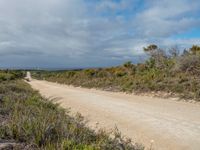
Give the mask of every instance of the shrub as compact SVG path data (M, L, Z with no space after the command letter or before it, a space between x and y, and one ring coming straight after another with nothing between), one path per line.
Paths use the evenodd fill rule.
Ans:
M194 45L189 49L189 53L190 52L194 55L200 55L200 46L196 45Z
M89 69L76 71L76 75L70 76L66 75L62 72L41 72L40 75L35 74L35 78L41 79L45 78L46 80L60 83L71 84L75 86L81 86L91 88L98 88L106 90L130 92L140 92L159 91L168 92L181 97L188 97L196 100L200 99L198 89L200 89L200 84L195 83L199 83L200 69L200 63L199 46L193 46L190 50L184 50L181 56L177 48L173 48L168 52L162 49L155 45L151 45L143 49L149 56L145 63L141 63L134 66L130 61L125 63L121 66L107 68L95 69ZM66 74L70 74L70 71L66 71Z
M4 70L0 70L0 81L5 81L17 79L24 77L24 72L20 71L16 71Z
M31 89L29 85L19 80L18 81L6 82L6 84L1 82L0 85L0 89L3 88L3 101L0 102L0 115L7 116L7 121L2 124L0 122L0 139L7 139L5 140L13 139L17 142L33 145L38 149L98 149L106 149L104 150L121 149L122 147L125 149L140 150L145 148L139 146L133 146L130 140L124 140L116 129L112 134L114 135L113 139L109 134L102 130L96 132L87 127L85 123L84 118L79 114L73 117L69 115L69 111L64 109L60 108L58 104L54 104L50 101L43 98L36 92Z
M185 72L193 74L198 74L199 76L200 72L200 55L186 55L182 56L178 58L175 66L175 70L182 72Z

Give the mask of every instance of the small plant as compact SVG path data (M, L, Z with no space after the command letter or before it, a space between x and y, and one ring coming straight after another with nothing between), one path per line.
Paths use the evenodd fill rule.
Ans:
M22 147L28 145L33 146L37 149L58 149L65 150L63 149L92 150L116 150L120 149L120 146L127 150L140 150L145 149L138 145L133 145L130 140L126 140L120 135L116 132L108 133L102 130L97 131L97 132L87 127L84 119L79 113L75 116L70 116L68 110L64 110L57 104L55 104L51 101L43 98L35 91L33 91L29 85L21 80L14 80L12 81L8 81L0 82L0 94L2 94L2 98L0 100L0 120L3 115L4 120L0 122L0 139L10 140L14 139L16 143L21 143Z
M164 49L159 48L158 46L153 44L146 47L144 50L149 57L144 63L134 65L130 61L125 63L121 66L106 68L94 69L90 69L75 71L69 71L45 72L47 71L39 72L33 72L35 78L40 79L44 78L49 81L57 82L90 88L97 88L107 90L129 92L142 92L161 91L169 93L174 93L171 95L176 95L182 98L191 98L196 100L200 100L199 94L197 89L200 89L200 84L195 83L199 83L200 69L200 63L199 46L194 46L188 50L185 50L181 55L178 48L173 48L168 51ZM76 72L74 76L71 72Z

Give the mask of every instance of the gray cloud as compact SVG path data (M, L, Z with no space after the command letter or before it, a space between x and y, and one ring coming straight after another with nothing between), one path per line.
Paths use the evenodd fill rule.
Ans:
M187 40L177 39L175 43L170 37L178 33L183 33L195 27L199 27L200 20L197 16L200 1L178 0L177 1L167 0L157 1L159 0L144 1L144 7L138 8L139 0L122 0L118 2L111 0L103 0L98 2L85 0L0 0L0 67L20 67L81 67L114 65L119 64L127 60L131 60L136 61L141 60L143 55L142 48L148 44L153 42L165 45L183 44L188 45L195 43L199 39L191 39Z

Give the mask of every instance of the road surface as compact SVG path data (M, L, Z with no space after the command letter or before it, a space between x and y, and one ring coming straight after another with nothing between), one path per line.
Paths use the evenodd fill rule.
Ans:
M122 93L115 93L91 89L77 88L70 86L53 83L45 81L32 80L30 83L34 89L39 90L42 95L46 97L57 98L62 107L66 108L70 107L72 112L79 112L89 120L89 126L94 127L99 123L99 127L107 129L115 128L115 124L123 135L130 137L134 141L143 143L148 149L153 141L153 148L160 150L200 150L200 105L181 101L177 101L169 99L155 98L144 96L129 95Z

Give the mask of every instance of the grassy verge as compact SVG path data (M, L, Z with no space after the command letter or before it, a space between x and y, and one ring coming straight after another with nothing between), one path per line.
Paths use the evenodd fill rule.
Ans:
M8 81L17 79L21 78L25 76L25 72L23 71L17 70L13 71L15 70L11 71L13 70L0 70L0 82L4 81Z
M107 133L102 130L96 132L87 127L84 120L82 116L78 114L75 116L70 116L68 112L57 105L41 97L37 92L32 90L28 84L21 80L14 80L12 81L0 81L0 140L13 140L18 143L23 143L24 146L23 149L28 146L28 149L58 149L62 150L80 149L84 150L105 149L105 150L110 149L110 150L117 149L121 150L122 149L140 150L144 148L137 144L133 145L129 139L124 139L118 131L114 131L113 133Z
M185 99L192 99L200 102L200 47L194 46L190 49L179 55L173 48L172 54L161 49L154 45L150 45L149 47L145 48L145 50L149 56L148 60L142 64L132 64L130 61L120 66L107 68L88 69L82 70L60 71L36 71L32 72L33 76L38 79L44 79L49 81L72 85L76 86L80 86L90 88L99 88L105 90L118 91L140 93L151 93L152 91L158 93L164 93L168 96L178 96Z

